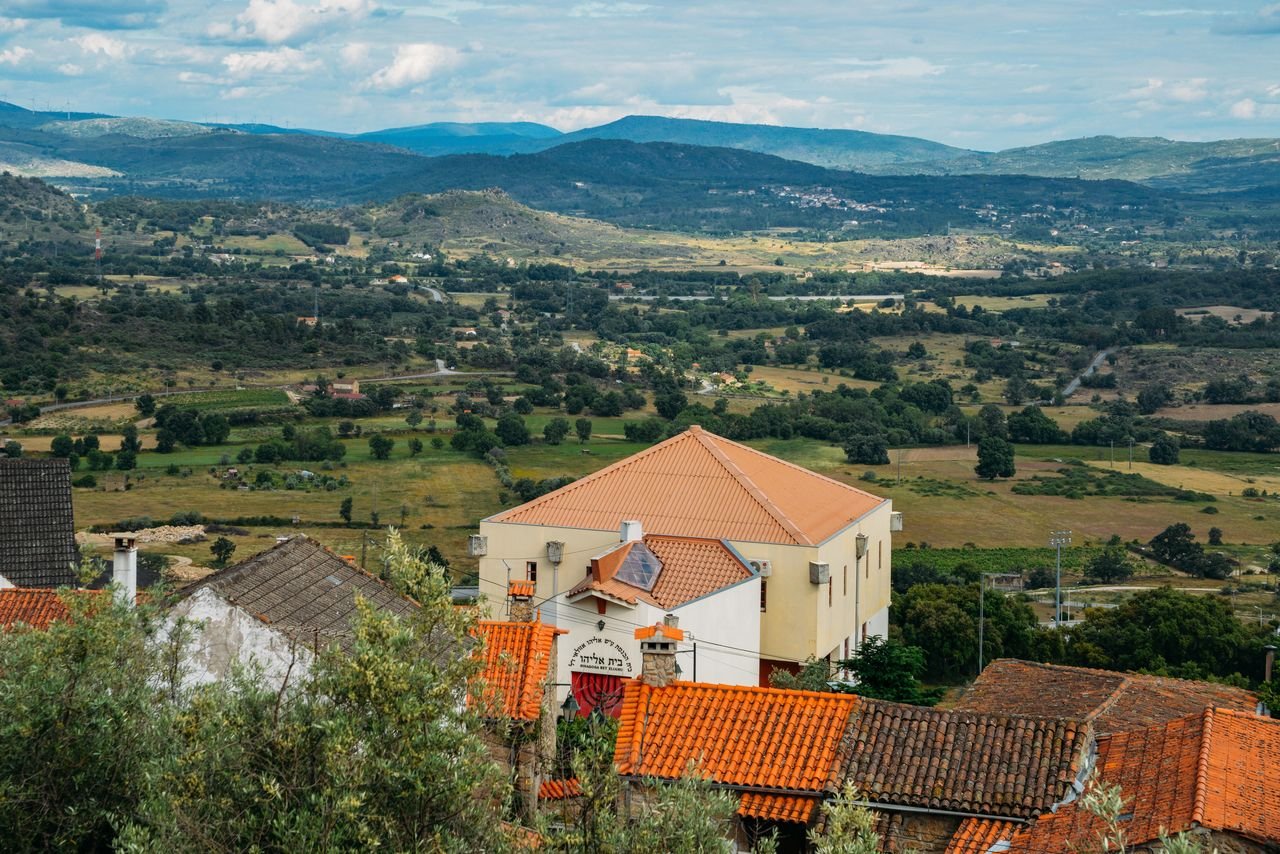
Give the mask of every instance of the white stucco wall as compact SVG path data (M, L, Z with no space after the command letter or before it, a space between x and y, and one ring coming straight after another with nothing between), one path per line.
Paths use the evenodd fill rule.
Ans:
M686 641L679 645L678 661L683 671L681 678L692 681L694 674L693 660L696 652L698 682L738 685L758 685L761 627L759 606L760 592L760 578L754 577L744 582L684 605L672 611L679 619L679 627L686 632Z
M224 599L208 588L202 588L176 604L169 612L163 630L163 637L169 636L181 618L192 623L192 635L184 661L184 683L191 686L219 681L229 676L236 667L260 669L263 682L277 690L287 676L291 682L304 679L309 672L315 657L311 650Z

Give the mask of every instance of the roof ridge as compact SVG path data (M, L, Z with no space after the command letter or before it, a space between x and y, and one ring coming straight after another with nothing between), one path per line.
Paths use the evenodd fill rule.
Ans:
M515 510L527 510L542 505L554 497L572 493L581 487L591 483L615 471L631 465L662 449L687 438L691 435L689 431L685 431L629 456L625 457L531 501L495 513L481 521L501 521L504 516Z
M819 479L876 500L885 501L884 497L874 494L855 486L840 481L779 457L769 454L745 444L733 441L717 434L709 434L717 441L729 444L772 462L778 463L809 476Z
M779 508L767 496L754 482L754 481L725 455L724 451L717 446L708 433L699 428L695 430L691 427L688 432L705 448L752 498L791 535L796 544L805 545L814 545L813 541Z
M1194 804L1192 820L1198 824L1203 825L1206 796L1206 791L1213 727L1214 707L1207 707L1202 714L1203 726L1201 736L1201 744L1196 769Z

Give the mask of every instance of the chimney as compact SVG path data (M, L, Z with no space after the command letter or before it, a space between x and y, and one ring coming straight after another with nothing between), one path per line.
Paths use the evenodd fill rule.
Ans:
M117 586L115 596L118 602L129 607L135 606L137 593L137 558L136 539L132 536L117 536L115 540L112 580Z
M667 687L676 681L676 654L678 642L684 639L684 632L678 628L678 619L673 615L667 614L662 622L649 627L644 627L636 630L635 637L641 642L642 664L641 679L645 684L656 688Z
M621 522L620 539L622 543L638 541L643 540L643 534L642 523L637 520L629 520Z
M530 623L534 621L534 615L533 600L535 592L535 583L531 581L514 580L509 583L509 621L515 623Z

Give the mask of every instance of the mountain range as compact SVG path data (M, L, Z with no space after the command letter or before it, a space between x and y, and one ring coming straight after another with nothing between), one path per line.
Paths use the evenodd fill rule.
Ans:
M1280 184L1280 139L1240 139L1198 142L1104 136L1059 141L995 152L969 150L919 138L852 130L803 128L631 115L613 122L568 133L534 122L441 122L352 134L265 124L217 124L69 112L39 112L0 101L0 169L43 176L100 177L106 164L89 162L77 175L73 158L23 148L16 131L33 131L48 137L157 139L207 135L218 131L267 137L316 137L390 146L419 155L491 154L503 155L535 153L566 144L597 139L671 143L745 150L830 168L889 175L1019 174L1052 177L1131 180L1162 188L1195 192L1237 191ZM58 149L56 142L44 139L44 149Z

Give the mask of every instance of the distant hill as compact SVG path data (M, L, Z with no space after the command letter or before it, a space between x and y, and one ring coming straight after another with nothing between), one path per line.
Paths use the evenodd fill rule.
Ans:
M508 154L538 150L554 143L563 135L555 128L531 122L498 122L464 123L441 122L415 126L380 130L356 135L352 138L362 141L388 144L431 156L462 153Z
M833 168L865 170L887 168L894 164L923 161L943 161L975 153L970 151L918 138L852 130L799 128L781 126L731 123L646 116L628 116L611 123L566 134L559 142L571 142L589 139L619 139L637 142L665 142L742 149Z
M121 135L141 139L156 139L174 137L195 136L219 132L235 132L210 127L202 124L180 121L143 118L90 118L90 119L52 121L41 125L37 129L47 132L75 138L92 138L110 135Z
M30 110L8 102L0 101L0 126L16 128L33 128L51 121L68 121L111 117L104 114L61 111L40 111Z
M963 157L909 164L905 168L932 174L1019 174L1090 179L1121 179L1195 191L1226 191L1258 186L1259 180L1275 184L1274 173L1268 174L1266 163L1280 163L1280 139L1240 139L1205 142L1180 142L1157 137L1131 138L1097 136L1056 142L992 153L975 153Z

